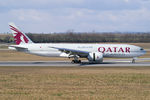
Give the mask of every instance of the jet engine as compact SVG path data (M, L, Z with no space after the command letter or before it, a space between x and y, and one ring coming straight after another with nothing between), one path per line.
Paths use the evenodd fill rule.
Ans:
M99 63L103 62L103 53L99 52L91 52L93 53L89 53L88 57L87 57L89 61L89 62L94 63Z

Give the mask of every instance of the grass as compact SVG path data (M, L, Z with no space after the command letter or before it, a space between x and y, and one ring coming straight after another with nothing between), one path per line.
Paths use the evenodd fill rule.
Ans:
M65 61L70 60L71 62L72 59L65 58L55 57L43 57L34 55L28 54L21 52L14 51L8 50L0 50L0 61L54 61L58 60L61 61ZM148 51L145 55L140 57L141 58L150 58L150 51ZM115 59L113 58L106 58L103 60L108 59ZM81 60L85 60L87 59L83 59ZM118 59L120 59L119 57Z
M2 50L7 48L5 47L7 46L2 46L4 45L0 46L0 50L1 48L0 53L0 61L47 61L60 60L65 61L69 59L67 58L60 58L58 57L54 58L48 57L44 57L33 55L27 54L20 52L8 50ZM150 43L131 43L129 44L136 45L142 47L146 49L149 49L150 47ZM150 51L146 51L148 52L143 56L140 57L142 58L150 58ZM110 59L112 59L111 57Z
M125 43L128 44L139 46L145 49L150 49L150 43Z
M73 67L62 68L54 67L0 67L0 100L149 100L150 96L150 67L126 67L122 68L116 67L112 68L106 67L77 67L79 68ZM63 60L69 60L66 58L57 58L41 57L14 51L4 50L0 50L0 61L35 61L39 60L40 61ZM138 45L148 49L150 48L150 45L145 43L138 43L133 45ZM150 57L150 50L146 55L142 57ZM4 47L0 49L7 49Z
M116 68L102 67L77 67L79 68L73 67L62 68L54 67L0 67L0 100L56 100L149 100L150 96L150 67L128 67L120 68L114 67ZM69 60L66 58L56 58L42 57L23 53L14 51L6 50L0 50L0 61L41 61L64 60ZM133 45L143 46L144 48L149 49L149 44L138 43ZM150 57L150 50L146 55L142 57ZM7 49L4 47L0 49Z
M34 55L28 54L21 52L14 51L8 50L0 50L0 61L49 61L60 60L65 61L63 60L68 60L68 58L53 57L43 57Z
M82 67L78 68L74 67L67 68L63 67L64 68L52 67L0 67L0 99L3 100L57 100L111 100L149 100L150 96L150 68L148 67L130 67L118 68L116 67L112 68L106 67L108 68L102 67Z

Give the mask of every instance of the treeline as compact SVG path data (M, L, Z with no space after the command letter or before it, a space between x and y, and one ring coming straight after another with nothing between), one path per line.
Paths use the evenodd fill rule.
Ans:
M61 33L45 34L37 34L29 33L27 34L32 41L36 43L61 43L59 42L68 43L66 42L73 43L91 43L108 42L119 42L130 43L134 43L141 42L146 43L150 42L150 33ZM3 43L13 43L14 41L14 40L11 34L1 34L0 37L0 42Z

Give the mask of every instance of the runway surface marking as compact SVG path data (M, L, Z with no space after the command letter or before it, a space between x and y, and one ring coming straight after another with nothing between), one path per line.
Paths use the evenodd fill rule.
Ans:
M110 66L114 67L117 66L115 67L131 66L150 66L150 58L139 58L141 59L137 59L136 62L137 63L133 63L132 64L131 59L114 59L104 60L104 62L100 64L91 64L87 61L84 61L80 64L73 64L69 61L0 61L0 66L53 66L62 67L77 66L106 66L110 67L108 66L112 67Z

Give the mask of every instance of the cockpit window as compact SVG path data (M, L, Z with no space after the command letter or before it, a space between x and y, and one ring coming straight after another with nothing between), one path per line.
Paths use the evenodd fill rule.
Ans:
M145 49L141 48L140 51L141 49L141 51Z

